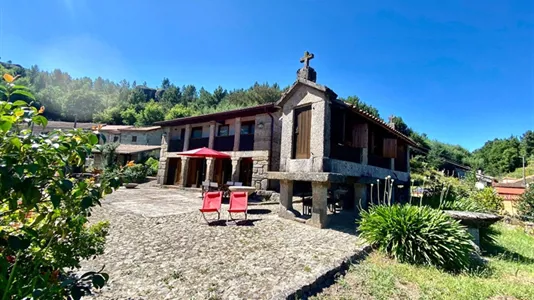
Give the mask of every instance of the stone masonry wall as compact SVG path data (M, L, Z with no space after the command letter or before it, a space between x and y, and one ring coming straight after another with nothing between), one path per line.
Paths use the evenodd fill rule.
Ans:
M257 156L253 158L253 165L252 184L256 189L263 190L268 190L268 183L267 174L269 161L268 160L268 156Z
M322 170L323 157L329 153L328 149L325 149L325 140L325 124L326 110L330 108L326 102L326 97L324 93L310 87L300 85L298 88L283 106L281 145L280 162L280 171L289 172L317 172ZM290 169L290 164L288 163L291 158L293 137L294 109L307 104L312 104L311 139L310 148L311 158L311 163L306 165L307 169Z

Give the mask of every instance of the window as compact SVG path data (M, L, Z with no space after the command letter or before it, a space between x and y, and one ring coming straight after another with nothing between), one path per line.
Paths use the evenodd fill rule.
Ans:
M252 122L246 122L242 123L241 128L241 134L243 135L254 134L255 129L255 125L253 120Z
M202 127L194 127L193 129L192 127L191 138L194 139L202 138Z
M137 142L137 136L132 136L131 141L132 142Z
M119 139L119 137L118 136L114 136L113 138L113 142L117 142Z
M229 125L220 125L218 129L218 136L229 136Z

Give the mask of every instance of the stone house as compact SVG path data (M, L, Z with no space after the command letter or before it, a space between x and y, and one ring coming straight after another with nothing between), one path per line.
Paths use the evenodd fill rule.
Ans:
M115 151L118 156L117 161L118 164L123 165L130 161L138 162L150 157L159 158L159 153L162 130L160 126L136 127L129 125L105 125L100 130L100 134L105 137L105 143L119 143L119 145ZM97 151L93 151L95 166L100 166L102 161L101 154ZM101 139L101 143L104 143L104 139Z
M157 177L160 185L174 185L182 187L198 187L205 181L214 181L220 184L230 181L238 182L264 190L276 188L276 182L267 180L267 170L278 170L281 128L277 110L274 103L198 116L188 117L154 123L162 127L163 135L161 140L160 161L160 166ZM178 152L194 149L207 147L230 155L232 159L192 158L179 155Z
M359 205L366 206L371 200L369 191L371 184L384 186L385 177L390 176L394 179L393 198L397 200L407 198L410 182L409 163L410 147L416 147L416 143L380 119L337 99L336 93L327 87L316 83L316 71L309 66L309 59L314 57L307 52L301 61L307 64L297 72L297 80L275 105L281 109L282 129L279 171L268 172L268 178L279 180L281 209L280 216L292 219L301 215L293 209L292 200L296 190L304 186L310 194L312 202L311 217L305 222L321 228L326 226L332 216L328 214L327 203L332 191L339 186L351 190L352 201L343 201L343 209L356 213Z

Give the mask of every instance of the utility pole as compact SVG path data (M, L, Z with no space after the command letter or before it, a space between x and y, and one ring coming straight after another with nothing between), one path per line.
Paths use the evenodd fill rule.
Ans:
M523 155L522 158L523 175L523 182L526 188L526 176L525 161L525 155Z

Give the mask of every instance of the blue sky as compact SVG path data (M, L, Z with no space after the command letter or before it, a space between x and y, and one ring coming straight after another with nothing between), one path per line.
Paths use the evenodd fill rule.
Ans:
M534 1L425 1L251 0L140 1L78 0L21 0L3 2L0 8L0 58L28 66L36 64L45 69L61 68L76 77L83 76L144 81L153 86L159 85L164 76L179 85L191 83L212 90L219 85L229 89L251 86L255 81L275 83L285 87L294 81L300 58L305 50L313 52L316 58L310 62L318 74L318 82L328 86L341 96L357 95L366 102L378 108L383 118L393 114L400 116L413 128L441 141L461 145L471 150L482 146L486 140L517 135L534 128Z

